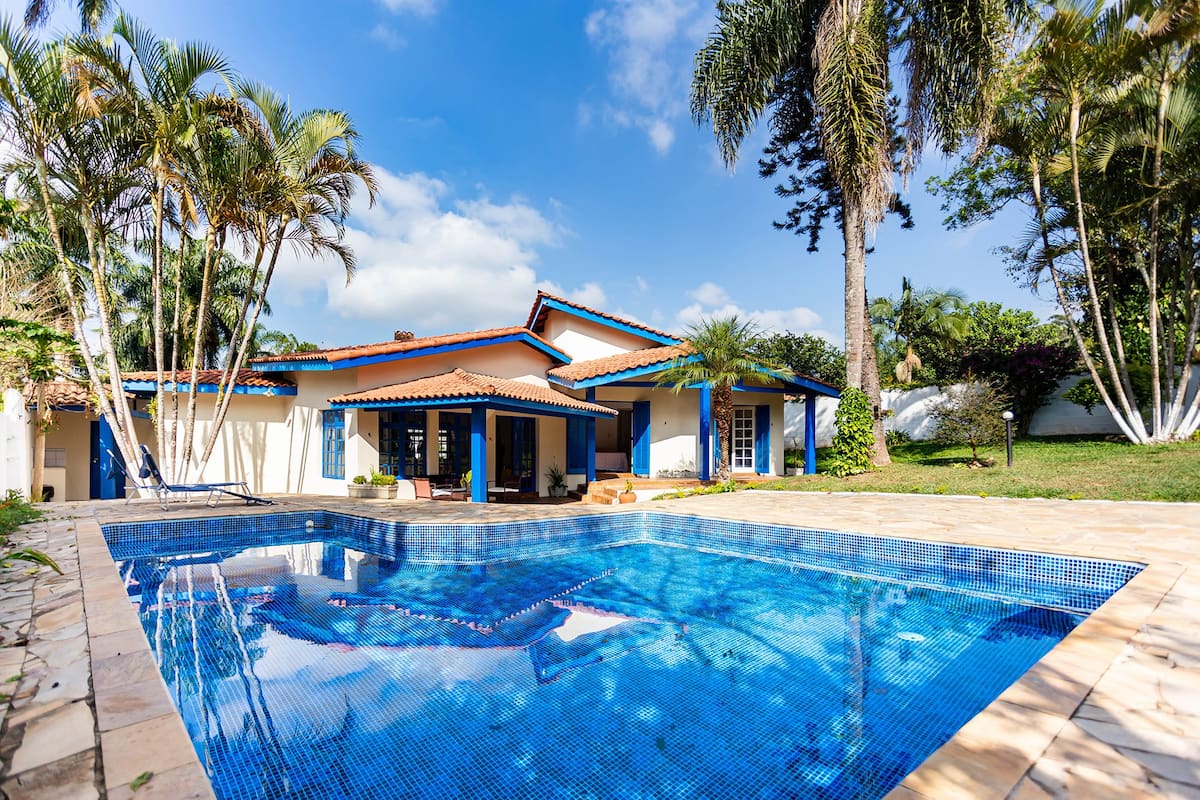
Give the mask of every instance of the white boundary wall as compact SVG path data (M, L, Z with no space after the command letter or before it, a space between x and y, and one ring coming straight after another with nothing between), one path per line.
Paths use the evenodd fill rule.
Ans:
M28 414L21 393L13 389L8 389L3 392L3 409L0 413L0 498L10 490L20 491L27 498L31 473L31 444L29 437L31 428L28 423Z
M1069 376L1061 382L1048 401L1033 417L1028 434L1036 436L1121 434L1120 429L1103 405L1095 407L1090 414L1082 407L1063 399L1062 394L1087 375ZM931 386L905 390L885 390L881 398L884 409L894 412L885 422L886 428L905 431L914 439L923 440L932 437L933 426L929 413L946 396L940 388ZM832 443L837 400L819 396L817 403L817 447L826 447ZM788 448L802 449L804 428L804 401L785 403L785 431ZM1191 382L1193 392L1200 381L1200 370L1194 370Z

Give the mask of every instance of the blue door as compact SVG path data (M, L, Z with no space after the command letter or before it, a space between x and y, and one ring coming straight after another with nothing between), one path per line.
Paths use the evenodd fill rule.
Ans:
M107 421L103 419L91 422L90 444L89 499L115 499L125 497L125 465Z
M755 473L763 475L770 473L770 405L757 405L755 415Z
M632 472L639 476L648 477L650 473L650 401L639 401L633 403L632 416Z

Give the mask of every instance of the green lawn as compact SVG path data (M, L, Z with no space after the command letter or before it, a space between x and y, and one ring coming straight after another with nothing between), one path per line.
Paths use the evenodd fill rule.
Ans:
M822 474L782 479L755 488L807 491L858 491L1081 499L1200 501L1200 442L1155 446L1140 446L1127 443L1071 438L1019 440L1014 444L1014 467L1006 468L1003 445L981 451L981 458L991 458L992 467L969 468L970 452L967 447L951 447L924 442L913 442L892 448L893 465L871 473L847 478L836 478ZM818 450L818 471L823 470L828 450Z

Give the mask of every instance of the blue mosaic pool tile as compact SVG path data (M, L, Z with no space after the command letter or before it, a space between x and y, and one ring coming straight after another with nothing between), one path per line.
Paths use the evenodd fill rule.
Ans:
M1140 564L758 523L724 520L649 511L568 517L539 521L449 524L407 523L320 511L138 523L124 523L102 526L107 540L117 559L144 554L194 553L219 547L222 551L317 536L354 548L413 563L475 564L558 555L629 543L652 542L920 585L969 591L1024 602L1090 613L1141 569Z

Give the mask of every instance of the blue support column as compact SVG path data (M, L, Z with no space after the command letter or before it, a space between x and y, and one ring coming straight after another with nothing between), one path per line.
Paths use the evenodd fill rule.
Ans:
M486 503L488 499L487 488L487 451L486 424L487 412L485 407L477 406L471 408L471 501L478 503Z
M589 484L596 480L596 418L589 418L586 422L586 470L585 479ZM596 403L596 391L594 387L585 389L585 398L588 403Z
M711 480L712 446L712 407L711 386L706 384L700 388L699 400L700 412L700 460L699 479L704 481Z
M804 451L805 455L804 470L805 474L816 474L816 411L817 395L813 393L806 393L805 398L805 424L804 437L805 447Z

